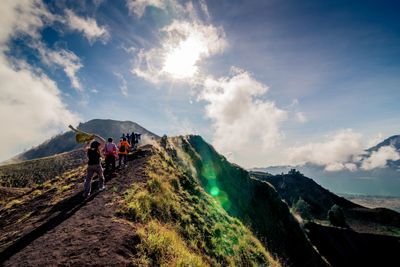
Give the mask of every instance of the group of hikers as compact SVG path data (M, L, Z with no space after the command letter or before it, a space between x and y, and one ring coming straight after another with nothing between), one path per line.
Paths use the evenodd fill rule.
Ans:
M92 141L85 146L85 150L87 151L88 162L87 173L84 185L84 197L86 198L90 196L91 188L91 182L94 174L97 174L99 178L99 190L101 191L105 190L105 180L103 170L101 163L101 158L105 157L105 172L113 174L116 169L116 160L119 160L118 168L127 167L127 157L130 152L136 149L141 138L141 134L133 132L131 134L127 133L122 135L118 144L115 144L113 138L109 137L107 141L102 137L96 134L92 135L100 141L96 140Z

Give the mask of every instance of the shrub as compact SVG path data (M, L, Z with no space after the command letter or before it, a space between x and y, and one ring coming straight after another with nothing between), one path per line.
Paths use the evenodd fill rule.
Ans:
M330 223L334 226L345 227L347 227L346 220L345 222L345 217L343 211L343 209L339 206L335 204L334 204L328 212L328 219Z
M299 214L302 218L304 220L312 220L311 210L311 206L305 201L300 197L297 202L295 202L292 206L292 212Z

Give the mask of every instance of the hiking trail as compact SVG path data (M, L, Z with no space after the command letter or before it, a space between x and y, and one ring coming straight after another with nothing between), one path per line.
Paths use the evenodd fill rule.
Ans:
M146 181L144 166L151 152L151 146L146 146L135 153L132 160L128 161L128 166L119 170L116 176L111 178L106 178L106 190L101 192L97 191L97 180L93 181L92 194L86 201L82 197L84 176L79 183L79 190L75 190L71 196L61 201L51 208L46 218L40 219L32 225L30 231L27 231L13 243L8 244L0 253L0 263L4 266L90 266L127 266L131 265L131 252L127 245L135 232L134 225L116 217L118 200L123 198L123 194L133 183ZM4 223L7 228L13 226ZM9 213L9 220L12 221L12 217ZM3 213L0 217L7 218Z

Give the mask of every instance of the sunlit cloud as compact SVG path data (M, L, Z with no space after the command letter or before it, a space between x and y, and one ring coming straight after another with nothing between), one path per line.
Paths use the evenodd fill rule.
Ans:
M174 22L162 30L168 35L167 39L168 41L164 43L165 57L163 64L163 72L170 74L173 78L182 79L192 77L198 72L198 64L200 60L223 51L227 45L224 32L221 28L217 28L211 25L204 25L196 23L192 23L177 21Z
M227 42L225 38L225 34L223 30L212 25L206 25L195 22L179 21L175 21L160 30L165 36L161 42L161 47L148 50L142 50L137 54L132 71L134 74L151 82L156 83L173 79L178 80L192 79L199 71L201 61L215 54L222 52L227 46Z
M241 152L250 150L261 151L266 151L279 143L283 136L280 125L287 117L287 112L279 108L271 101L260 99L268 92L268 87L252 78L248 72L237 69L233 69L233 74L229 77L224 77L217 79L207 78L204 84L204 89L198 98L207 102L205 109L207 117L211 119L214 130L213 143L217 149L223 153L227 152L237 154L236 156L246 156Z

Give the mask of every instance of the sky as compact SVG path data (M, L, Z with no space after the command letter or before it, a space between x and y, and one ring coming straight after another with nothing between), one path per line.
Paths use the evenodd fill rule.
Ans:
M66 126L98 118L134 121L159 135L200 134L230 160L245 167L254 167L311 162L326 166L326 170L351 169L363 150L392 135L400 134L400 21L398 1L362 1L220 0L216 1L138 0L96 0L80 1L4 0L0 6L0 118L2 123L0 153L0 160L5 160L44 141L54 135L67 130ZM390 147L366 161L367 166L383 167L389 159L396 160L400 155Z

